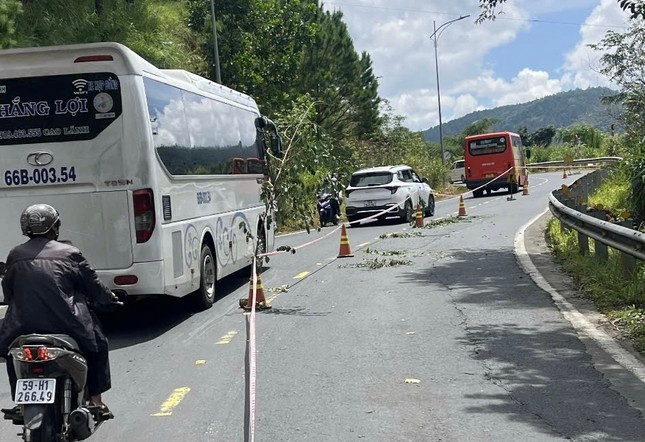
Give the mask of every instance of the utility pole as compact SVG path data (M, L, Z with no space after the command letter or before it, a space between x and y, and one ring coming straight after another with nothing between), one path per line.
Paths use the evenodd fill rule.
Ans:
M444 23L437 28L435 20L433 23L433 32L430 36L434 42L434 46L435 64L436 72L437 94L438 107L439 125L440 139L441 161L443 166L445 163L445 156L443 140L442 120L441 109L440 89L439 78L438 58L437 45L437 41L439 36L438 31L457 21L462 20L470 16L471 15L466 15L449 21Z
M221 80L220 68L218 46L217 33L214 0L210 1L211 8L212 22L213 36L214 52L214 56L216 75L216 82L220 84L222 83Z

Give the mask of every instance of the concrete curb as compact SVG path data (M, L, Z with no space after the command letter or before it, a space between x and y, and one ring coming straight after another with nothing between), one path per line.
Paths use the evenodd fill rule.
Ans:
M631 373L641 382L645 385L645 364L615 341L611 336L593 324L556 290L542 275L531 259L525 244L525 231L550 210L546 209L519 229L515 236L514 242L515 254L520 265L539 287L548 293L565 318L570 322L579 335L592 340L618 364Z

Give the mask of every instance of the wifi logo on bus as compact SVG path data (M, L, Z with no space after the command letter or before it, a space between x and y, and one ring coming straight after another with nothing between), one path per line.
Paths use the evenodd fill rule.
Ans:
M78 94L83 94L87 93L86 88L88 82L84 79L77 79L71 82L76 90L75 94L80 95Z

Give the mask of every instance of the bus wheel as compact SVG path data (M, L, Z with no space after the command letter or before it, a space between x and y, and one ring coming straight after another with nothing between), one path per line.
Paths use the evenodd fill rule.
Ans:
M214 258L213 252L208 244L203 244L200 257L200 288L194 294L195 305L200 309L205 310L209 308L213 305L215 298L216 270L216 264Z
M476 198L482 197L483 195L483 189L481 189L473 191L473 196Z

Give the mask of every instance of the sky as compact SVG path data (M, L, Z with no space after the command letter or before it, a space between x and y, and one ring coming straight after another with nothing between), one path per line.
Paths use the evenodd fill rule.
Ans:
M613 87L600 72L599 58L603 54L587 46L599 42L608 30L624 33L628 25L628 16L620 8L615 0L509 0L498 8L498 19L480 24L474 24L480 12L478 0L323 0L325 10L341 10L357 52L369 52L379 84L379 95L390 103L394 113L405 117L403 125L413 130L423 130L439 125L439 113L433 33L433 22L438 29L446 22L470 14L467 18L456 21L440 29L437 35L437 50L442 123L460 117L473 111L526 102L567 90L600 86Z

